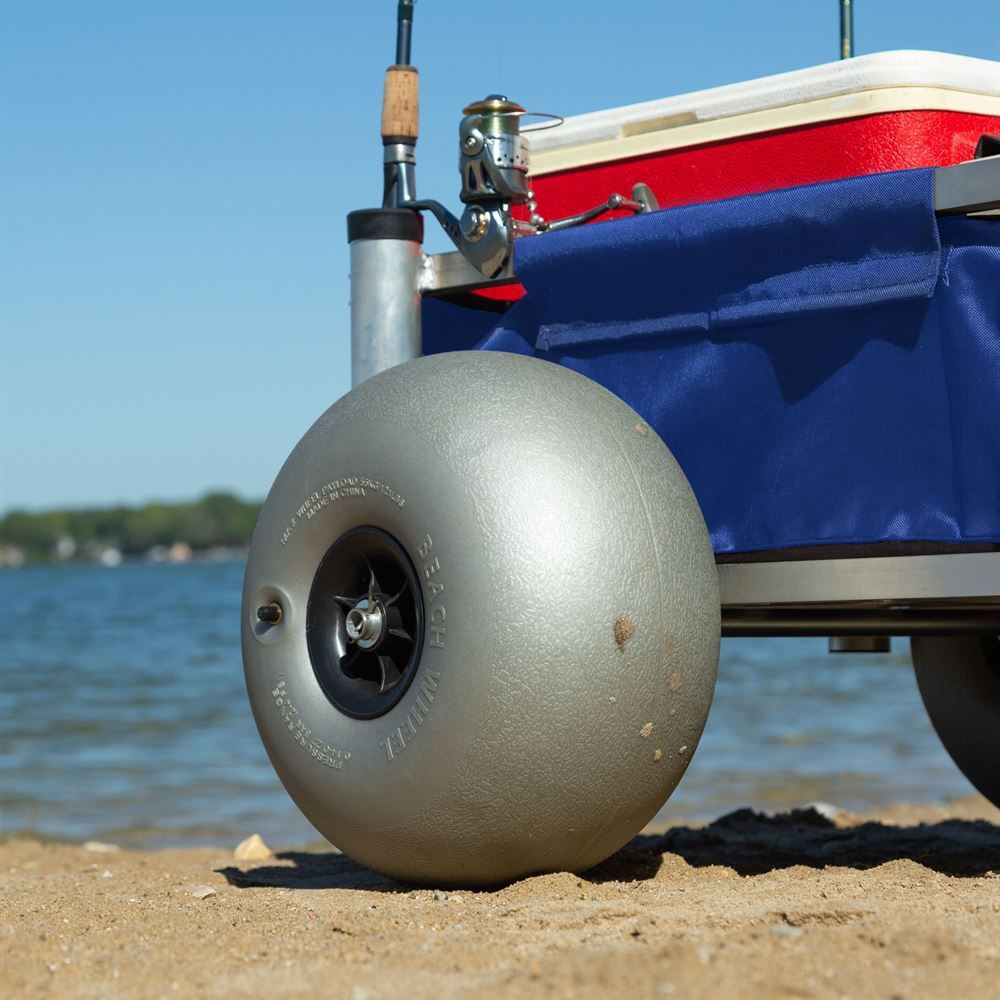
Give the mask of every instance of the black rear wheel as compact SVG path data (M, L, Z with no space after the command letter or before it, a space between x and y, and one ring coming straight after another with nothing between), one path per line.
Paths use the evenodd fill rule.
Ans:
M930 719L944 746L956 764L974 786L995 805L1000 806L1000 637L961 636L953 637L931 636L911 638L911 652L919 689Z

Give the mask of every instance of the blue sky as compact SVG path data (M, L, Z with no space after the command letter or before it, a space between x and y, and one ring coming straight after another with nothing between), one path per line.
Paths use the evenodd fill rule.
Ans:
M378 118L382 75L393 54L394 0L360 2L175 0L171 2L5 1L0 5L2 140L0 151L0 367L3 509L186 498L216 487L262 497L290 448L318 415L350 387L345 213L379 201L381 176ZM498 89L532 109L570 115L832 61L838 54L837 0L678 0L642 3L417 0L413 58L422 71L419 192L456 204L455 131L463 104ZM855 0L857 53L899 48L935 49L995 59L1000 55L1000 4L995 0ZM494 13L514 19L510 26L476 24Z

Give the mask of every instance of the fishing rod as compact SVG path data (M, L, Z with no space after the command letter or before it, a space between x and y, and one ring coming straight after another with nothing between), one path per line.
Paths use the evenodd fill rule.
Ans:
M839 0L840 14L840 59L848 59L853 57L854 51L853 8L853 0Z
M534 129L561 124L562 117L528 111L502 94L492 94L465 107L459 127L459 169L462 180L460 199L465 207L460 217L454 216L440 201L416 198L416 146L419 130L419 73L410 61L415 0L399 0L397 10L396 61L386 72L381 128L384 151L383 209L405 209L430 212L468 262L489 279L498 276L509 267L516 238L563 229L590 221L609 211L626 210L641 214L659 207L648 186L636 185L630 197L612 193L602 204L567 218L547 221L538 213L529 179L529 152L521 126L530 118ZM514 214L522 206L525 212Z
M383 97L381 131L384 153L384 177L383 208L398 208L416 198L415 180L416 147L419 131L419 72L410 62L414 0L398 0L395 62L386 72Z

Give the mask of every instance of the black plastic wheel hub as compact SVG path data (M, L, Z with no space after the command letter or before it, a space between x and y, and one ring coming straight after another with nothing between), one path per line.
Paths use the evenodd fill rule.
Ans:
M374 527L359 527L344 534L330 546L317 569L310 591L306 619L307 646L313 670L327 698L342 712L356 718L375 718L387 712L404 694L416 673L423 641L424 613L418 578L409 558L396 539Z

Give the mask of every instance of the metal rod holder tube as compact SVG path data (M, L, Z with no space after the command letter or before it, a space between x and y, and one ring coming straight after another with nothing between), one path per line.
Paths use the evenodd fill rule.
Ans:
M421 355L421 298L418 281L422 258L421 246L423 226L420 214L404 209L374 209L352 212L348 217L348 234L350 248L352 387L383 370Z

